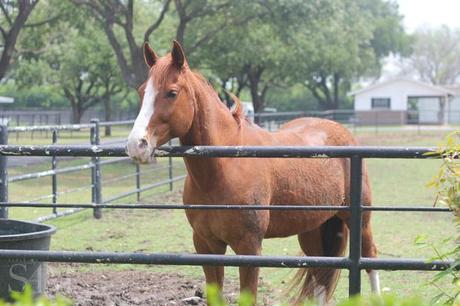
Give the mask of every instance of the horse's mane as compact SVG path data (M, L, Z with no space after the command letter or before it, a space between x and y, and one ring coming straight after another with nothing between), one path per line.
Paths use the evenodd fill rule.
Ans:
M220 98L216 90L212 84L200 73L196 71L190 70L193 77L188 79L189 81L194 83L194 85L197 85L203 89L208 94L215 98L216 101L220 104L219 106L224 108L229 111L238 124L241 124L242 120L249 121L244 114L242 104L238 97L229 92L226 93L230 96L234 103L230 109L230 110L226 107L224 103Z

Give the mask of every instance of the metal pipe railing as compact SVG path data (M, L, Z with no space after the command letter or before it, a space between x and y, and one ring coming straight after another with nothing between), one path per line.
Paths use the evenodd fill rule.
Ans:
M321 147L274 147L240 146L232 147L226 146L216 147L204 146L178 147L164 146L155 151L155 155L161 157L171 157L182 156L188 158L199 157L218 158L351 158L350 183L350 206L333 206L323 205L319 206L277 205L264 206L258 205L230 205L218 204L204 205L196 204L174 205L164 204L148 205L109 204L107 203L138 192L139 190L125 193L103 201L93 200L93 204L68 204L65 208L72 209L92 208L100 210L104 208L123 209L193 209L206 210L210 209L221 210L298 210L313 211L318 210L349 211L351 216L349 227L350 231L350 252L348 257L305 257L283 256L245 256L174 254L113 253L110 252L81 252L0 250L0 259L9 260L15 259L43 261L99 263L123 263L173 265L208 265L231 266L288 267L329 267L349 270L349 295L361 293L361 269L416 270L439 271L452 267L454 261L436 261L428 262L423 259L387 259L363 258L361 254L362 244L362 216L365 211L406 211L449 212L449 208L427 207L373 207L363 206L361 197L362 191L362 158L441 158L442 154L434 148L392 147L335 147L331 146ZM93 146L16 146L0 145L0 155L47 156L59 155L70 156L84 156L93 157L93 164L99 158L105 156L127 156L123 146L99 146L95 140ZM33 203L4 203L0 207L30 207ZM40 204L35 207L63 207L63 204ZM149 187L167 183L169 180L139 188L144 190Z
M356 146L322 146L316 147L304 146L274 146L272 147L260 146L163 146L155 150L154 156L159 157L210 157L259 158L348 158L355 156L363 158L440 158L436 148L418 147L400 147ZM54 155L63 156L112 157L126 157L125 146L85 145L47 145L43 146L23 145L0 145L0 155L9 156L50 156Z

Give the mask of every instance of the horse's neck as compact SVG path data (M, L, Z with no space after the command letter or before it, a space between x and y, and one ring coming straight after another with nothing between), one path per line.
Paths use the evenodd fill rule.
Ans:
M191 129L188 134L180 139L182 145L205 145L210 146L241 145L242 128L218 98L216 94L205 92L204 90L196 92L196 101L194 118ZM195 186L204 191L206 191L222 178L225 167L225 159L221 158L203 158L183 157L190 177Z
M185 137L181 138L181 145L211 145L215 146L224 145L236 145L240 143L241 128L228 110L215 94L209 93L201 92L196 94L196 101L194 119L190 131Z

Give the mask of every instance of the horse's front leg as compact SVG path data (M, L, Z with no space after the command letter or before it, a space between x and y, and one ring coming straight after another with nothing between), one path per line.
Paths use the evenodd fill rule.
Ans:
M258 281L259 271L259 267L239 267L240 285L240 292L246 292L246 291L251 293L255 302L257 295ZM249 234L251 235L247 235L237 243L231 245L232 249L234 250L237 255L261 255L262 243L262 238L258 238L253 234Z
M196 250L198 254L225 254L227 245L224 243L219 241L215 241L210 239L206 239L200 236L194 232L193 237L194 245ZM206 284L208 285L212 284L217 285L221 292L222 292L224 277L224 266L203 266L203 268L206 280Z

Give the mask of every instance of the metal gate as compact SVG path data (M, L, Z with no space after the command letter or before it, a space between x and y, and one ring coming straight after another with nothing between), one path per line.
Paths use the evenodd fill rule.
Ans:
M367 211L428 212L449 212L448 208L428 207L407 207L363 206L361 202L362 180L362 160L368 158L401 158L405 159L422 158L440 158L440 155L426 155L433 152L433 148L399 147L302 147L290 146L276 147L238 146L218 147L204 146L182 147L162 147L155 152L157 157L203 157L208 158L221 157L244 158L349 158L351 162L351 184L350 193L351 203L350 207L329 206L325 203L320 206L275 205L271 206L244 205L171 205L115 204L103 203L81 204L58 204L18 203L8 202L7 191L7 156L47 156L126 157L125 148L121 146L60 146L56 145L42 146L26 146L0 145L0 217L7 217L9 207L78 208L90 208L98 211L102 209L170 209L257 210L347 210L351 211L349 257L308 257L290 256L210 255L157 253L153 254L141 253L87 252L42 251L0 250L0 261L18 260L29 261L96 263L117 263L171 265L249 266L295 268L322 267L344 269L349 270L349 295L361 293L361 269L390 270L415 270L436 271L448 269L453 262L441 261L428 262L424 259L414 259L404 258L396 259L362 258L361 253L361 236L362 212Z

